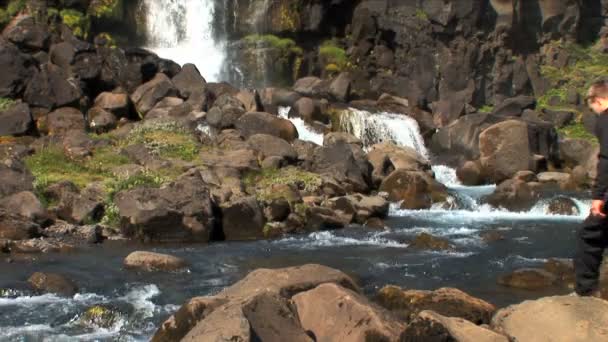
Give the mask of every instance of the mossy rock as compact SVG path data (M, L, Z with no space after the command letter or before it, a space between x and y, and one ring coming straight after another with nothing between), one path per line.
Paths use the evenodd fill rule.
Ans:
M85 39L88 38L89 33L91 24L90 19L85 13L72 9L64 9L59 12L59 14L62 19L63 23L71 29L75 36Z
M124 5L123 0L93 0L89 6L88 13L92 16L98 18L104 18L108 19L121 20L124 15Z
M114 326L120 321L121 317L121 313L117 310L105 306L99 305L95 305L86 310L82 316L80 317L79 322L83 325L91 327L96 327L108 329Z

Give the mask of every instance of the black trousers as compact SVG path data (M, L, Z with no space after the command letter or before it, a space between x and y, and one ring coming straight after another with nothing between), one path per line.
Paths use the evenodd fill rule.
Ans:
M576 293L583 296L590 294L598 289L599 272L603 257L604 250L608 248L608 218L602 218L590 215L579 228L576 235L576 251L574 259L574 264L576 279Z

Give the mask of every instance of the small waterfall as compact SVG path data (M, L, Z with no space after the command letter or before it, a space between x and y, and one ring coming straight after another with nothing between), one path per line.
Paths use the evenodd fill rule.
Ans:
M225 59L224 43L215 41L212 32L212 28L215 0L143 0L142 9L146 11L146 21L147 47L163 58L171 59L181 64L194 63L207 81L219 81L221 69Z
M317 133L300 118L289 118L288 114L291 108L289 107L279 107L278 112L279 116L292 122L296 128L298 132L300 140L313 142L318 145L323 145L324 139L324 135L321 133Z
M361 140L365 148L369 148L375 144L383 142L391 142L399 146L407 146L413 148L422 156L429 158L429 153L426 147L417 122L413 119L405 115L382 112L384 113L373 114L367 111L350 108L341 116L341 130L345 131L352 134Z

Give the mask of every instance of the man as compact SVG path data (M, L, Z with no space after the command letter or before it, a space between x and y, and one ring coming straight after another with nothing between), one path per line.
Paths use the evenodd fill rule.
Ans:
M593 198L591 212L577 232L577 243L574 264L576 276L576 294L583 296L591 296L600 297L599 283L599 272L603 257L604 250L608 247L608 220L606 216L605 205L608 187L608 81L601 81L593 84L589 89L586 100L589 106L598 116L595 132L600 144L600 151L598 158L597 174L592 194Z

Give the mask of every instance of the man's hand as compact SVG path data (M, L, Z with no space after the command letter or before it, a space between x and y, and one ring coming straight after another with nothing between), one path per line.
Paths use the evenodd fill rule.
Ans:
M606 214L603 212L604 202L603 200L593 200L592 202L591 211L591 215L604 218L605 216L606 218Z

